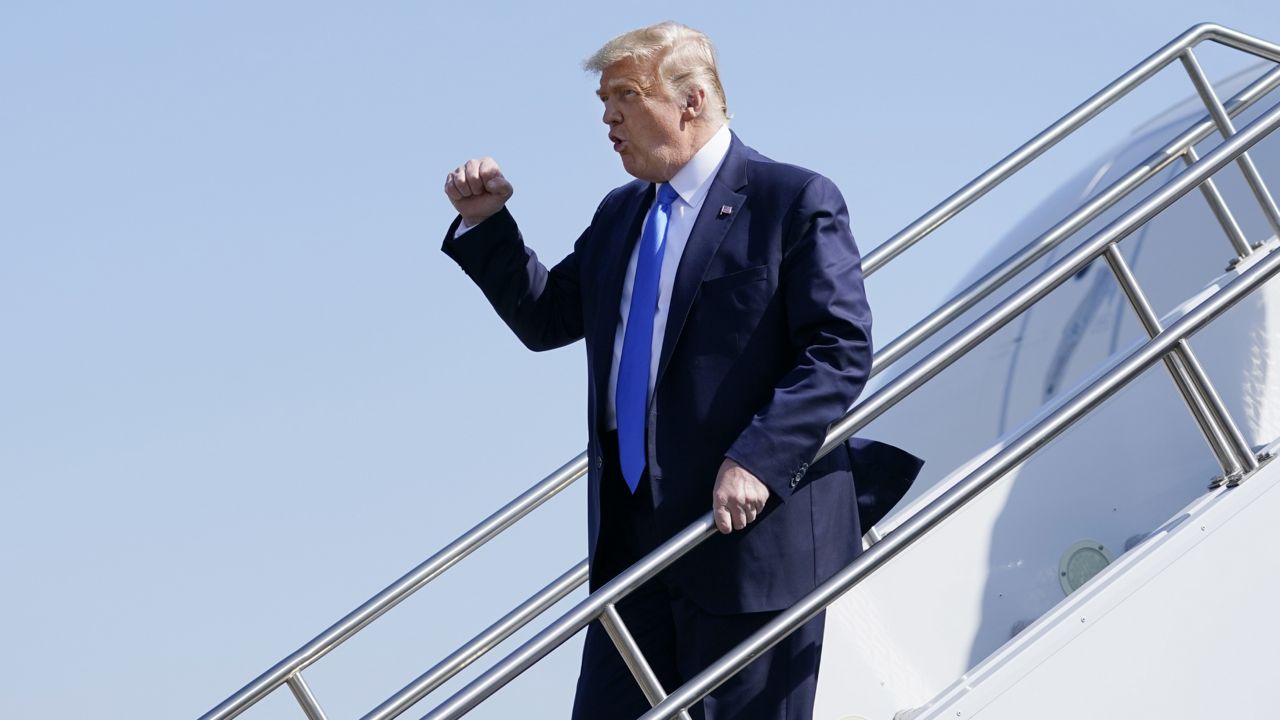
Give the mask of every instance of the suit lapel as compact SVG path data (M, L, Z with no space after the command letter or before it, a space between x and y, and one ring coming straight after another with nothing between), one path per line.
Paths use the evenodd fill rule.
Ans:
M747 184L745 147L734 133L729 149L695 221L677 270L668 312L655 384L655 388L660 384L691 307L709 265L733 224L741 215L747 196L741 192ZM723 206L733 209L727 215L721 212Z
M620 318L620 302L626 269L635 245L638 241L647 209L652 203L656 187L650 183L646 189L632 193L613 216L602 264L599 269L603 281L599 286L594 339L594 374L599 412L598 422L603 423L605 402L612 370L613 347Z

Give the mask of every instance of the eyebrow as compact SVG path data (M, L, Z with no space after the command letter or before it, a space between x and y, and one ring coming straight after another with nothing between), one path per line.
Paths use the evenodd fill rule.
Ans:
M596 93L598 97L603 97L609 92L622 88L631 88L643 92L644 86L632 79L624 78L620 78L612 81L602 89L598 89Z

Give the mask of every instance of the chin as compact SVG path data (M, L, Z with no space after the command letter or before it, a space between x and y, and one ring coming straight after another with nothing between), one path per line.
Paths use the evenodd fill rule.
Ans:
M629 174L636 178L643 179L639 173L636 163L624 155L621 159L624 170Z

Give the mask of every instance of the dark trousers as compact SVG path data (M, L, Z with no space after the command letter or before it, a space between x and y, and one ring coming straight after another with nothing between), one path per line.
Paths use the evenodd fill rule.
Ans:
M667 694L694 676L776 616L777 612L712 615L682 596L678 587L672 587L660 576L634 591L617 606L620 614ZM689 710L693 718L705 720L809 720L812 716L824 623L824 612L756 659ZM628 490L618 465L616 431L602 436L604 463L601 492L601 526L593 569L604 581L616 575L666 539L655 536L649 479L646 471L634 495ZM633 720L648 711L651 707L603 627L595 621L588 626L572 716L574 720Z

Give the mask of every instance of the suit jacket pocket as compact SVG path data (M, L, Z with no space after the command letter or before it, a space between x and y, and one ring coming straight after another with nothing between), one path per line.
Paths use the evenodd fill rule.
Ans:
M769 264L762 264L729 272L705 279L701 282L701 291L704 292L724 290L741 284L768 278Z
M773 295L773 290L768 282L770 266L766 264L731 271L703 281L694 304L695 325L693 330L701 337L715 337L724 339L724 343L716 343L726 352L736 356L754 332Z

